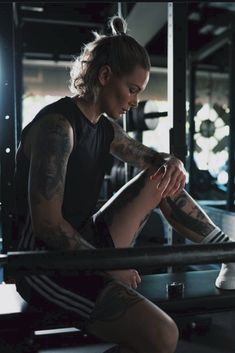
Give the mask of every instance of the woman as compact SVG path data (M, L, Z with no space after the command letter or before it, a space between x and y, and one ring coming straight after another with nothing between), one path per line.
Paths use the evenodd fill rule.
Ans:
M197 242L210 240L220 234L220 241L225 241L229 238L217 228L183 189L185 184L185 170L182 162L172 156L156 152L129 137L116 122L127 111L138 104L139 95L145 88L149 80L150 64L148 54L132 37L126 34L126 24L123 19L115 16L111 19L112 36L96 35L95 40L85 45L80 56L76 60L71 71L71 86L74 96L63 98L41 110L28 126L23 130L16 160L16 183L17 209L19 229L19 250L66 249L71 250L108 247L130 247L154 208L159 207L173 227L182 234ZM174 352L177 344L178 332L176 325L172 319L158 307L142 296L135 290L141 280L137 270L129 270L98 272L91 275L81 275L74 277L35 275L20 278L17 282L17 287L20 294L31 303L52 310L65 310L83 320L86 330L104 340L118 343L120 353L141 353ZM109 153L143 170L122 188L97 212L93 215L108 162Z

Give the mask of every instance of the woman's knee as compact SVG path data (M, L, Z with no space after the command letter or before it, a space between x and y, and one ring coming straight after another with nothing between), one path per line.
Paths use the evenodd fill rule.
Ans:
M173 320L169 318L168 320L168 324L165 326L161 336L160 344L159 349L159 353L174 353L177 345L179 336L179 332L177 326Z
M175 323L171 320L171 322L169 322L161 328L158 333L156 332L152 335L152 339L149 339L149 350L145 352L148 353L174 353L177 345L178 339L178 329Z
M160 309L151 303L147 302L142 302L139 306L143 305L146 310L141 313L142 310L140 310L139 320L143 321L138 324L138 319L134 325L132 334L133 332L133 336L129 335L129 340L126 345L130 347L135 351L139 353L174 353L177 345L179 334L178 329L176 324L171 317L170 317Z

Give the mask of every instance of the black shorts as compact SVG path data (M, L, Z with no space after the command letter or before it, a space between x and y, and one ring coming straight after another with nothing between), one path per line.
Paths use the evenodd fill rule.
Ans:
M26 276L18 280L16 284L18 292L28 303L39 308L57 312L59 310L69 312L76 315L79 320L84 319L85 321L89 319L95 305L96 300L101 292L112 279L108 274L99 271L91 274L80 274L76 276L62 276L34 275ZM97 248L115 247L112 239L101 213L98 213L91 218L79 232L83 237L86 240Z
M108 228L101 212L98 212L88 220L85 225L79 231L83 238L91 244L95 246L95 248L111 248L115 247L111 236Z

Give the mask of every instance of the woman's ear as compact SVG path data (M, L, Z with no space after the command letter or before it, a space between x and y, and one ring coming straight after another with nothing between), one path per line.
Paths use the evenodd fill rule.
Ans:
M101 85L104 86L108 83L112 75L112 72L110 66L106 65L105 65L101 67L98 74L98 79Z

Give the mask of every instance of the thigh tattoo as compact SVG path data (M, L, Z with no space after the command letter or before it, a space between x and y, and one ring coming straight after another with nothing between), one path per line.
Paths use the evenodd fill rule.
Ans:
M110 281L98 298L94 309L92 313L90 318L91 322L97 321L115 321L122 317L128 311L129 307L145 299L144 297L132 289L121 283L116 281Z

